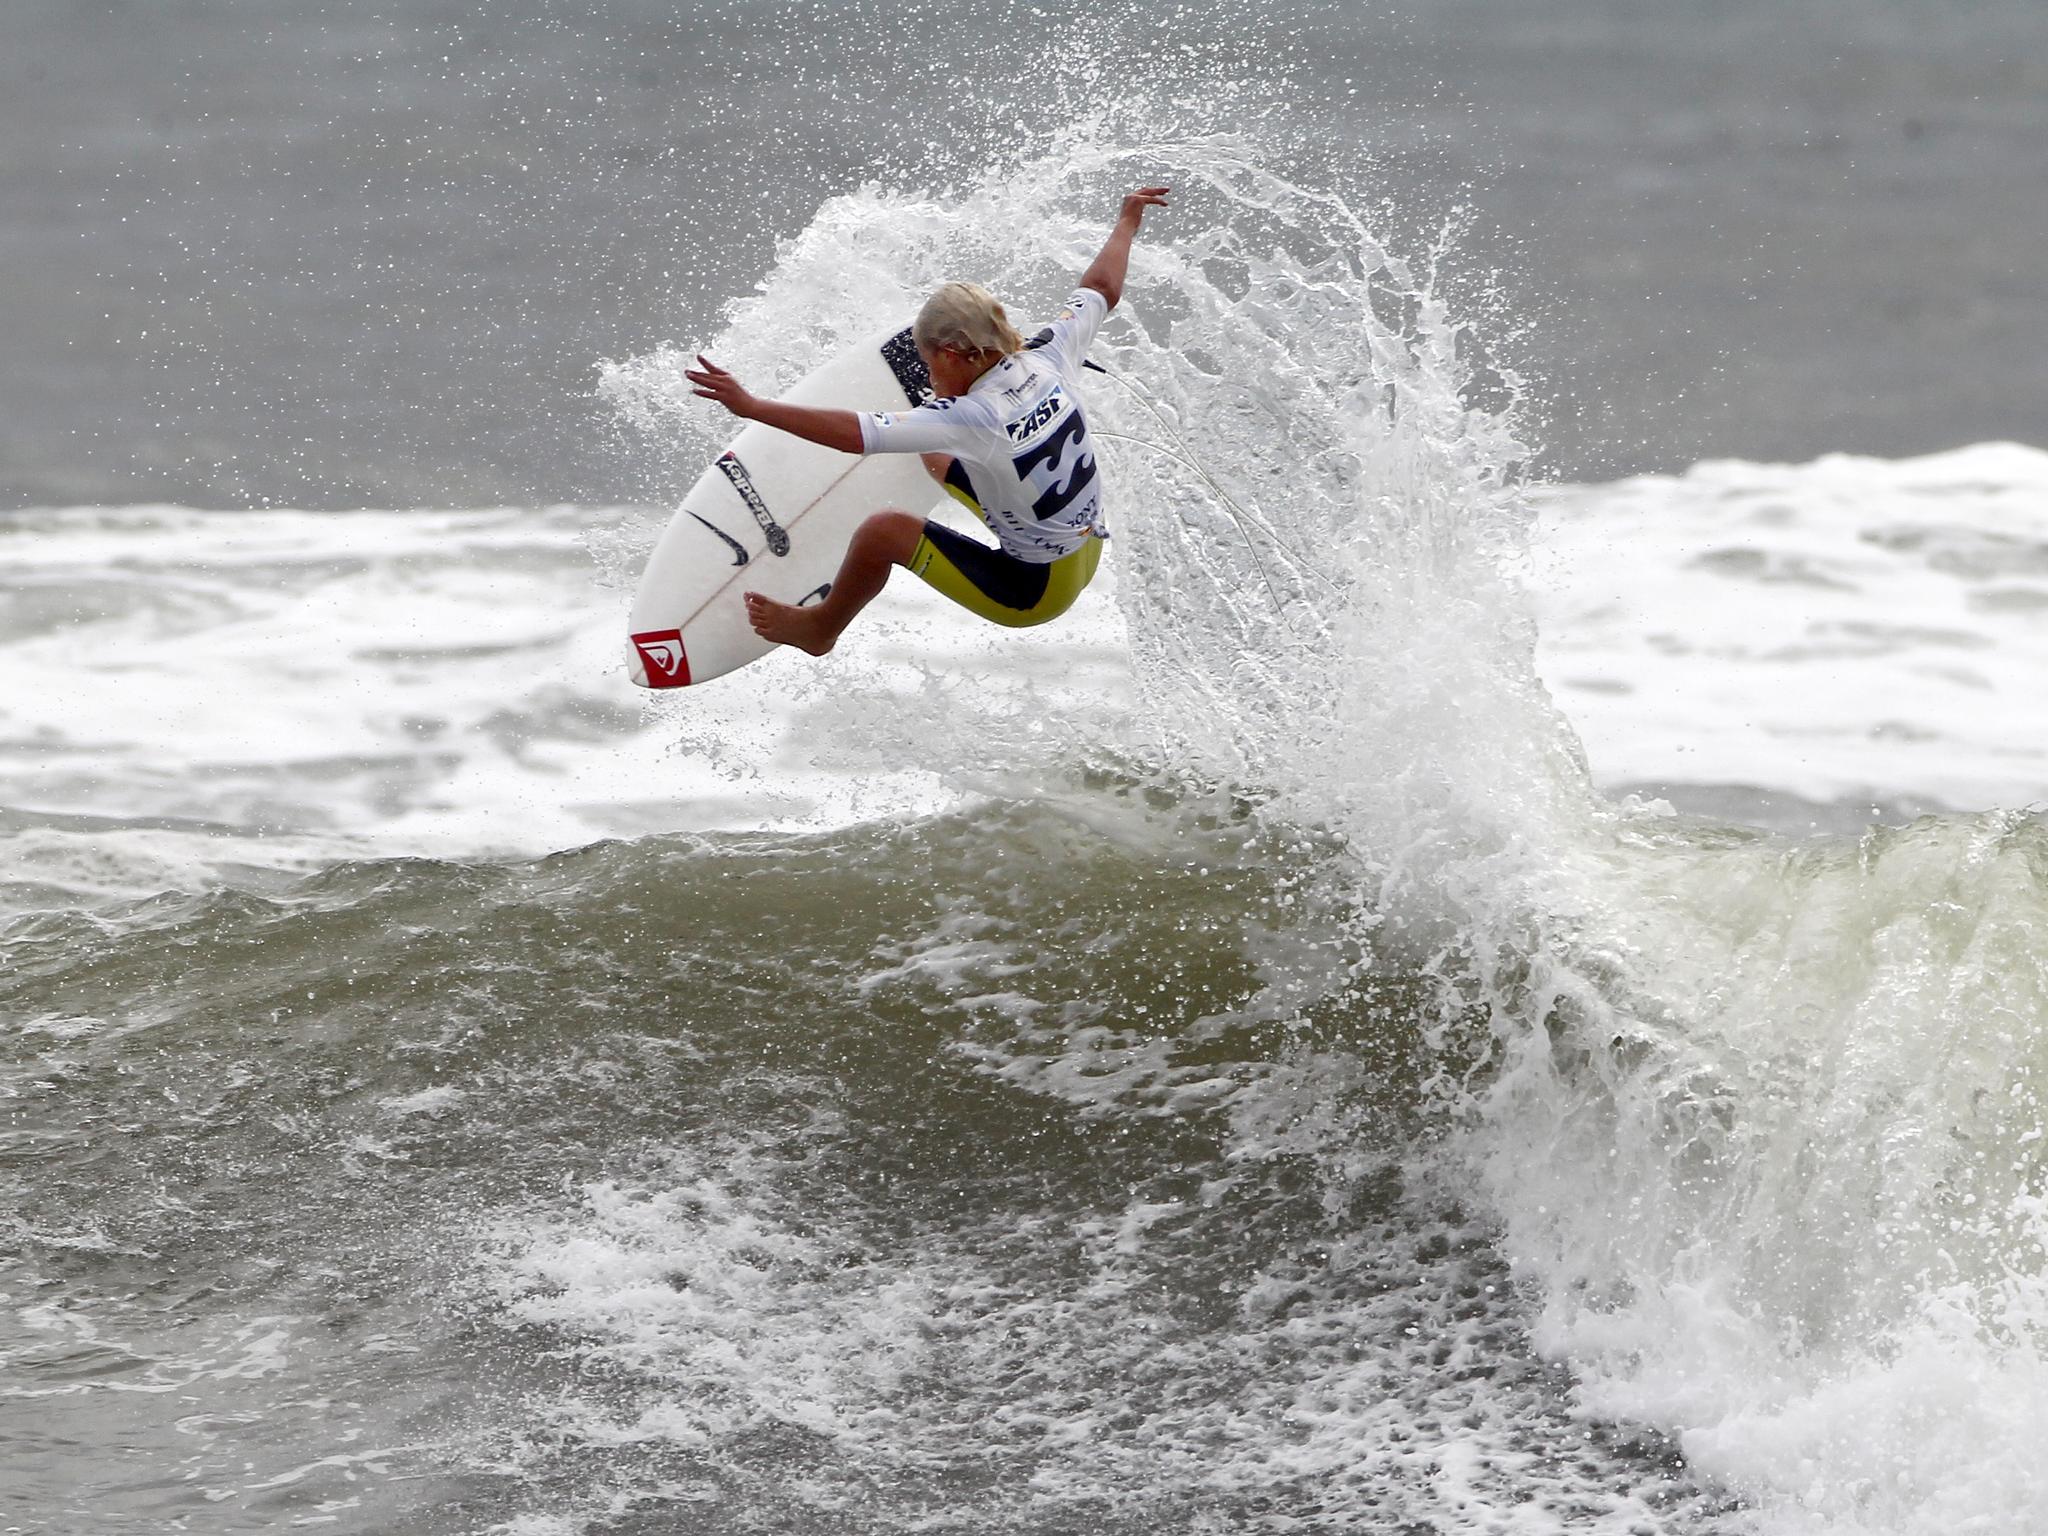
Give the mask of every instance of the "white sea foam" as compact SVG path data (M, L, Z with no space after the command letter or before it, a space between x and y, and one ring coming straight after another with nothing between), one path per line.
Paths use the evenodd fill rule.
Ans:
M1835 456L1810 465L1702 464L1685 475L1545 491L1531 585L1542 621L1542 668L1607 782L1757 785L1818 800L1901 799L1955 809L2026 805L2048 797L2048 542L2048 453L2011 444L1989 444L1897 463Z
M1160 560L1138 506L1098 586L1063 624L1026 634L989 633L914 583L901 582L830 664L778 657L741 679L657 700L626 684L619 661L620 590L653 528L647 514L600 508L323 515L137 507L9 514L12 601L1 642L12 678L0 786L16 901L142 894L233 869L302 868L352 853L534 852L653 830L813 825L941 805L962 789L1045 788L1029 767L1061 725L1084 717L1089 737L1116 739L1134 693L1117 569ZM2034 679L2048 666L2036 610L2048 610L2048 455L2006 444L1918 460L1703 466L1686 477L1541 491L1531 579L1542 675L1580 733L1596 782L1617 786L1748 786L1823 802L1897 802L1962 809L2027 803L2048 792L2048 724ZM1015 750L932 754L966 719ZM1367 646L1419 643L1405 616L1392 613ZM1205 579L1192 570L1152 570L1143 594Z
M1509 1536L1575 1530L1605 1536L1685 1528L1635 1491L1613 1486L1610 1457L1559 1414L1543 1372L1504 1359L1506 1295L1489 1300L1458 1256L1471 1236L1441 1225L1357 1232L1321 1265L1250 1274L1228 1315L1197 1326L1160 1286L1173 1247L1201 1225L1229 1226L1228 1189L1197 1202L1143 1197L1076 1224L1066 1213L1007 1210L905 1238L851 1201L804 1198L799 1157L729 1137L669 1153L627 1180L592 1183L550 1209L510 1217L482 1240L491 1284L507 1325L568 1341L580 1379L512 1451L539 1489L556 1454L659 1450L669 1468L658 1502L744 1501L758 1519L796 1526L883 1500L910 1529L993 1529L1025 1511L1109 1529L1236 1530L1231 1508L1311 1508L1330 1526L1403 1521L1436 1512ZM600 1530L609 1492L590 1497L538 1491L522 1517ZM751 1458L760 1444L778 1447L770 1477ZM1579 1436L1576 1458L1555 1455L1557 1434Z
M860 747L813 765L788 750L872 711L877 695L902 697L907 738L918 721L944 721L946 687L1023 691L1082 676L1106 700L1121 691L1115 609L1098 594L1060 632L1001 647L919 587L891 595L898 617L871 625L845 649L861 690L794 657L773 658L739 681L656 700L625 680L622 593L604 588L586 541L603 551L621 527L646 527L637 513L556 509L327 515L140 507L12 513L0 522L10 546L10 601L0 638L10 677L0 778L0 835L8 844L9 906L32 908L128 897L374 854L536 853L650 831L829 824L945 803L964 787L939 781L946 764L903 750L891 763Z
M469 1096L465 1091L445 1085L422 1090L416 1093L381 1101L378 1107L384 1114L394 1117L408 1117L417 1116L438 1117L460 1105Z

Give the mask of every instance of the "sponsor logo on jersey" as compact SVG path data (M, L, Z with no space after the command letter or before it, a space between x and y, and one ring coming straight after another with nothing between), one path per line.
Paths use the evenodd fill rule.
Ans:
M1062 389L1056 385L1052 392L1026 415L1014 421L1006 423L1005 429L1013 445L1021 446L1029 443L1053 423L1066 408L1067 402Z
M711 522L692 510L689 515L726 544L734 555L733 565L737 567L749 564L749 554L738 541Z
M790 536L777 522L746 469L733 452L728 451L717 460L717 465L748 506L767 541L769 551L779 557L788 556L791 548Z
M1005 359L1003 367L1006 376L1015 376L1016 381L1001 390L1002 397L1013 406L1021 403L1036 389L1042 387L1044 377L1032 369L1024 367L1015 357Z
M630 636L643 665L649 686L653 688L687 687L691 680L687 658L680 631L671 629L663 631L637 633Z
M1027 491L1038 493L1031 509L1035 518L1042 523L1062 515L1087 491L1093 503L1100 491L1090 491L1097 481L1097 467L1088 446L1086 423L1078 408L1064 413L1050 431L1042 433L1039 441L1014 457L1011 464L1020 481L1025 482Z

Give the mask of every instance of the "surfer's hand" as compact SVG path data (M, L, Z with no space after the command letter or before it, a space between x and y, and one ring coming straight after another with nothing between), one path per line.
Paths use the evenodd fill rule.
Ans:
M697 359L700 368L685 371L685 377L692 385L695 396L716 401L736 416L749 417L754 415L755 400L736 377L700 354Z
M1170 187L1161 185L1141 187L1125 198L1117 221L1100 251L1080 279L1080 286L1100 293L1109 309L1114 309L1120 301L1128 270L1132 244L1140 228L1145 210L1151 207L1165 207Z
M1166 206L1170 188L1166 186L1141 187L1125 198L1119 218L1135 226L1141 224L1145 208Z

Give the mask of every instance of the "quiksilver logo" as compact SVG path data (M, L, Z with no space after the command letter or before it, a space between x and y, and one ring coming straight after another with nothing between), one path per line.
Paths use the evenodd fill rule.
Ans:
M631 638L642 663L648 685L653 688L681 687L690 684L690 675L685 647L679 630L671 629L666 631L635 633Z
M790 536L776 521L767 504L755 485L750 474L732 451L728 451L717 460L718 466L749 508L767 541L769 551L779 557L788 556L791 548Z

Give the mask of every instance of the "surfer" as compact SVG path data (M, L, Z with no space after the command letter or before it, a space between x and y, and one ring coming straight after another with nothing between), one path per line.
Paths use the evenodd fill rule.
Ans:
M1151 185L1129 195L1107 240L1053 324L1027 342L1011 324L1001 303L977 284L949 281L926 302L912 326L912 337L931 379L933 399L903 412L869 413L803 406L755 397L730 373L700 355L698 369L685 372L696 393L739 415L848 454L920 453L929 471L977 514L998 542L995 547L901 509L880 510L860 524L823 601L800 607L745 593L750 625L762 638L824 656L856 615L882 591L893 566L903 566L956 603L996 623L1016 627L1040 624L1064 614L1095 574L1105 538L1100 478L1078 389L1079 374L1098 327L1121 298L1133 242L1147 208L1166 205L1169 187Z

